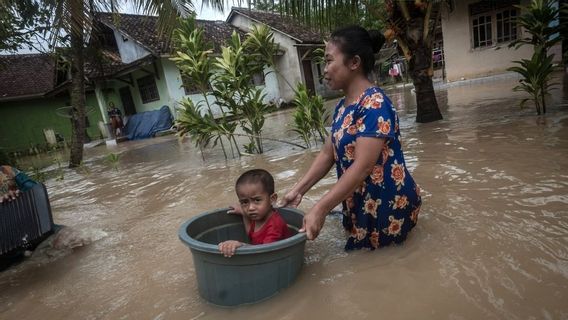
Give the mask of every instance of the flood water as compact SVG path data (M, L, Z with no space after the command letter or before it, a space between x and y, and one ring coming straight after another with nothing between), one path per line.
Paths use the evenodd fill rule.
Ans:
M204 162L199 151L189 142L179 143L174 136L124 143L112 148L102 146L87 150L86 172L65 171L64 179L47 181L55 222L69 227L75 238L61 248L40 248L27 260L0 273L0 319L11 319L283 319L568 319L568 111L566 90L555 91L545 116L536 116L535 108L519 109L518 103L525 95L510 91L516 81L506 79L437 90L444 120L427 124L415 124L415 97L409 89L393 89L387 93L398 106L407 165L423 191L423 205L418 224L404 244L375 251L343 252L344 237L338 217L330 215L319 238L307 243L304 268L294 284L270 299L257 304L235 308L222 308L207 304L198 294L191 253L177 238L178 227L187 219L206 210L227 206L236 200L232 184L242 171L255 167L266 168L275 175L278 193L282 195L306 172L318 149L306 150L275 142L265 142L266 154L225 161L220 148L206 150ZM288 140L292 135L283 124L290 123L291 109L273 113L267 120L266 136ZM336 182L334 170L306 195L300 209L306 210ZM103 159L110 152L121 154L117 172Z

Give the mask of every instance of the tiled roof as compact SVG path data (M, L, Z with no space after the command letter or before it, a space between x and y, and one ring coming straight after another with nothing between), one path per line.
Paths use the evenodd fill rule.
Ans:
M150 50L154 55L168 54L172 52L171 41L165 41L164 37L159 37L157 30L158 17L154 16L137 15L129 14L119 14L120 17L116 25L113 21L111 13L98 13L101 22L108 26L113 26L142 45L144 47ZM244 35L242 32L225 22L220 21L196 20L196 26L204 28L204 38L212 43L216 52L220 52L220 47L228 41L233 31L237 31Z
M0 99L23 96L38 95L42 94L54 88L55 78L55 59L47 54L21 54L17 55L0 55Z
M107 49L101 49L100 54L97 58L90 56L86 55L84 68L85 70L85 75L89 78L97 78L106 76L111 75L125 68L128 64L123 63L120 56L119 52L111 49L105 48Z
M314 30L307 27L291 17L274 13L263 11L254 10L246 8L237 7L233 7L231 13L227 19L228 23L232 19L234 12L235 12L267 25L274 29L286 34L300 41L300 43L309 44L323 44L324 35Z

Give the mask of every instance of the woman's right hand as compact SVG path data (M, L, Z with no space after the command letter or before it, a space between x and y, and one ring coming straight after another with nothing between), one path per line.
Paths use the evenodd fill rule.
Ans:
M296 208L301 203L303 196L302 194L294 190L291 190L279 201L278 206L281 207L292 207Z

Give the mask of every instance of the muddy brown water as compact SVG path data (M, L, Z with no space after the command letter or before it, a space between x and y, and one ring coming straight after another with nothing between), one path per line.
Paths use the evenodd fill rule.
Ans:
M190 142L179 143L173 136L124 143L108 150L105 146L88 149L87 156L88 174L66 170L64 179L47 181L55 222L69 226L80 243L74 248L40 248L32 257L0 274L0 319L9 319L273 319L568 319L568 112L566 91L555 91L546 116L536 116L532 108L520 110L517 104L524 95L510 91L515 80L504 79L437 90L444 121L416 125L414 94L405 88L389 90L389 96L398 105L406 159L412 173L424 192L424 202L418 225L405 244L376 251L343 252L344 238L338 217L330 216L319 239L307 244L304 268L294 284L268 300L257 304L228 309L207 304L198 294L191 253L177 238L178 227L190 217L213 208L223 207L235 201L233 182L244 169L264 167L274 174L280 196L305 172L317 153L317 148L308 151L278 143L266 142L266 154L225 161L220 148L206 151L205 162ZM290 109L271 114L267 121L266 135L275 138L294 139L283 124L290 122ZM300 208L306 210L337 181L333 171L305 196ZM108 152L121 153L119 172L112 170L103 160Z

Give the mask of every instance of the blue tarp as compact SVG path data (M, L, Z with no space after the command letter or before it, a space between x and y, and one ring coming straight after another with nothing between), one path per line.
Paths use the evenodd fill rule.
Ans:
M124 135L130 140L144 139L145 138L153 137L157 132L169 129L172 127L172 116L168 106L164 106L157 110L144 112L135 114L130 116L124 128Z

